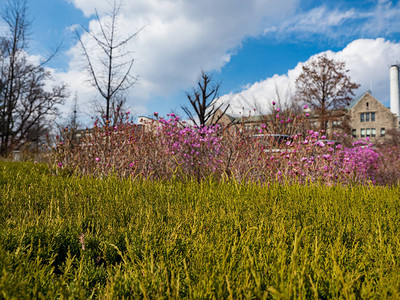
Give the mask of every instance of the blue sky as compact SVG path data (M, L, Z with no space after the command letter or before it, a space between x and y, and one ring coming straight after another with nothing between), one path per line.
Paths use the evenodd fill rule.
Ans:
M231 114L237 114L242 107L249 109L254 106L267 108L278 90L281 97L293 93L294 83L303 63L324 52L333 58L345 61L353 80L361 84L360 94L371 87L374 97L389 106L389 65L400 62L400 5L399 1L375 0L358 1L268 0L142 0L124 1L119 22L119 36L124 37L143 28L130 46L135 60L133 73L139 77L137 83L126 95L131 111L137 115L150 115L155 111L163 115L173 111L182 114L179 106L187 104L185 91L190 91L202 69L212 73L215 80L222 83L220 94L223 102L231 104ZM67 83L73 95L77 94L82 118L87 118L92 112L89 103L98 96L88 83L82 67L81 53L71 28L81 25L96 30L93 13L96 8L101 18L105 18L106 13L109 9L108 0L28 0L29 11L33 19L29 54L43 56L62 43L61 51L48 66L54 73L55 80ZM72 96L61 109L67 113L71 109ZM3 5L8 1L0 0Z

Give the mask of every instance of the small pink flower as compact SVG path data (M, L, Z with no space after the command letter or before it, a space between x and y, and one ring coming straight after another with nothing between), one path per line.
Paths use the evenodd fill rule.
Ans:
M58 167L60 168L64 165L62 163L58 163Z
M308 117L309 117L309 113L306 113L305 116Z
M98 161L96 162L100 161L100 158L96 157L98 158L95 158L95 161Z
M133 167L134 165L134 163L130 163L129 167Z
M277 103L274 101L272 101L272 105L275 105Z
M304 106L304 109L307 109L308 107L308 105L306 103Z

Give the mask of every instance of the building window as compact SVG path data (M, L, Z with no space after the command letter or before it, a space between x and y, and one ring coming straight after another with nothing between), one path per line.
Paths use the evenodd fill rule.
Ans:
M385 133L385 128L381 128L381 135L380 133L381 137L384 137L386 132Z
M372 129L368 128L366 130L366 137L370 137L371 135L371 130Z
M360 121L362 122L366 122L375 121L375 112L370 112L372 113L367 112L369 113L361 113L360 116Z
M365 130L363 127L361 130L361 135L360 133L361 138L365 137Z
M352 129L352 135L355 139L357 137L356 133L356 129Z
M376 137L376 128L371 128L371 137Z
M368 109L369 106L369 102L366 102L366 106Z

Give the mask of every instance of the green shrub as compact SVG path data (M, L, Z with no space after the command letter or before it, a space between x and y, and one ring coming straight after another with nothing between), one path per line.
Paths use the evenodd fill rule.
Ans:
M253 183L240 184L234 181L196 180L178 180L160 181L119 179L114 177L100 179L51 174L45 166L21 163L0 163L0 298L122 298L358 298L398 298L400 289L400 239L397 231L400 226L400 188L396 185L391 187L365 186L281 185L264 186Z

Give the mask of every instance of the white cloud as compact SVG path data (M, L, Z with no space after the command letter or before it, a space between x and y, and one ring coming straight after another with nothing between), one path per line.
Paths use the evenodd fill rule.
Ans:
M286 38L294 34L302 36L312 34L323 34L331 37L335 37L341 34L345 34L347 32L337 31L337 28L349 21L364 18L364 15L354 9L342 11L338 9L331 9L326 6L320 6L304 12L299 13L279 24L279 26L274 25L263 30L265 35L279 33L279 38Z
M396 43L388 41L382 38L375 39L358 39L348 44L343 50L338 52L327 51L312 56L307 61L314 59L320 54L325 53L329 58L344 61L349 70L349 74L353 82L361 84L360 88L355 93L361 94L371 88L373 96L383 103L388 106L390 90L389 83L389 67L393 64L397 63L400 56L400 43ZM276 95L277 87L281 97L285 100L285 92L293 93L296 79L300 73L304 62L300 62L294 69L289 70L287 74L276 75L248 86L246 89L239 93L235 94L224 95L221 99L224 103L229 103L231 106L229 110L230 113L236 115L244 109L245 112L252 111L255 107L263 113L267 111L270 107L272 100L276 100L277 94Z
M144 27L135 40L133 46L135 61L132 71L139 76L139 80L129 94L130 104L133 108L144 107L145 102L154 97L167 96L191 86L201 71L218 70L227 63L246 37L260 35L267 25L282 20L289 15L295 12L299 0L282 0L278 3L273 0L221 0L217 1L211 0L178 1L174 0L138 0L134 1L125 1L122 8L118 34L126 36ZM79 46L70 49L71 60L68 73L58 75L73 88L81 92L80 98L87 97L88 86L84 84L84 76L80 59ZM92 0L70 0L75 6L83 11L86 16L94 14L94 5ZM102 19L109 8L108 0L100 0L95 4ZM94 28L94 20L89 27Z
M388 0L378 0L376 4L365 6L368 8L344 8L342 7L332 8L333 4L316 7L306 11L300 12L288 19L278 25L274 24L266 27L264 30L264 34L280 39L292 38L301 39L311 35L322 35L326 38L337 39L343 37L367 36L372 37L386 36L392 34L400 32L400 2L393 4L393 2ZM340 7L340 2L335 3Z
M364 34L387 35L400 32L400 1L393 5L392 1L384 0L379 0L378 3L371 12L369 12L367 21L361 27L360 33Z
M332 9L326 5L320 6L304 12L299 11L300 0L250 0L246 1L240 0L139 0L131 1L125 0L122 7L118 34L125 37L144 27L135 40L132 48L135 60L132 72L140 78L128 95L129 104L138 114L148 114L146 103L151 99L167 97L174 94L178 91L188 89L196 80L201 70L207 71L220 70L241 47L241 42L248 37L257 37L263 34L283 38L294 37L298 39L307 35L322 34L329 39L345 36L378 36L399 32L400 24L400 2L396 4L386 0L379 0L377 4L365 9L352 8L346 10L340 7ZM387 101L388 79L388 66L397 61L399 45L380 39L359 39L349 44L340 52L330 54L345 61L350 69L353 80L362 84L362 89L368 89L371 82L374 95L381 101ZM282 98L288 90L294 91L294 81L301 70L301 62L295 68L282 75L277 75L253 84L241 93L223 97L227 102L232 96L237 98L232 108L235 112L241 111L243 106L250 109L255 100L271 101L275 97L277 86ZM87 77L83 72L79 49L77 45L69 51L71 59L68 72L56 74L57 78L68 83L72 90L78 90L82 107L97 95L93 88L88 85ZM88 16L92 16L96 8L103 19L109 9L110 0L99 0L94 3L92 0L68 0ZM89 27L95 28L94 20Z

